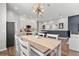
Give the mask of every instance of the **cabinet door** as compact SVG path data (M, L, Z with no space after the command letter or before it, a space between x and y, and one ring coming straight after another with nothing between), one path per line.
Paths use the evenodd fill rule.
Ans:
M78 25L78 33L79 31L79 23Z
M71 35L71 38L69 40L69 48L75 51L79 51L79 35Z

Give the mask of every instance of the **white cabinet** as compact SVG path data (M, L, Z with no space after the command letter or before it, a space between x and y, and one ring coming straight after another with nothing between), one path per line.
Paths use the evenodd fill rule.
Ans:
M71 34L71 38L69 40L69 49L71 49L75 51L79 51L79 33L78 35L74 34Z

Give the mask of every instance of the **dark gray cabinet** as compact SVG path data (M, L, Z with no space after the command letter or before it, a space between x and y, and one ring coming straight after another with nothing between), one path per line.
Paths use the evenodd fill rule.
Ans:
M66 31L54 30L41 30L43 33L48 34L58 34L60 38L61 37L70 37L70 31Z
M76 34L74 33L78 34L79 30L79 15L74 15L76 16L72 16L68 17L68 28L70 32Z
M14 38L15 32L15 23L13 22L7 22L6 25L6 42L7 48L10 47L14 46L14 44L15 36Z

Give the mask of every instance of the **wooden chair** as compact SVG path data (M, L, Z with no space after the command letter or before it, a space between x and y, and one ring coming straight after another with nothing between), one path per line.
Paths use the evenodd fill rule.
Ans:
M16 34L15 37L15 44L16 52L16 56L20 56L20 46L18 40L19 38Z
M31 54L30 44L28 42L24 42L21 38L18 39L20 46L20 56L30 56Z
M58 35L54 34L46 34L48 35L45 37L49 38L47 37L51 38L49 37L54 38L57 40L58 40ZM52 54L53 55L55 55L57 50L58 49L55 49Z
M28 42L24 42L22 39L19 39L19 43L20 43L20 54L21 56L38 56L36 54L38 54L39 56L43 56L44 54L39 51L36 49L34 47L30 46L30 44ZM35 51L33 52L33 51ZM34 52L36 52L34 53ZM37 53L35 54L35 53Z
M38 33L38 36L43 36L44 38L44 33Z
M47 34L46 37L56 38L54 39L58 40L58 35L54 34Z
M20 55L20 56L45 56L46 55L39 51L39 50L32 46L29 43L22 40L20 37L17 37L17 41L19 44L16 45L18 49L18 51L17 51L18 55ZM19 47L19 48L18 47ZM18 51L19 51L19 52Z

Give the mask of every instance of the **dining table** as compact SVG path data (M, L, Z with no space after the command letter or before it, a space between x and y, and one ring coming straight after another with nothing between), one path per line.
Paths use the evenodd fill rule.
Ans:
M21 39L26 42L29 42L31 46L35 48L40 51L40 52L45 54L46 55L50 53L51 57L53 52L55 49L56 51L56 56L61 56L61 41L59 40L53 39L55 38L50 38L39 36L35 35L37 36L31 35L21 35Z

